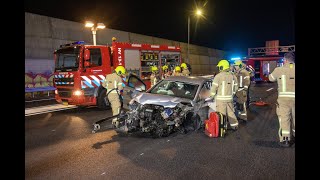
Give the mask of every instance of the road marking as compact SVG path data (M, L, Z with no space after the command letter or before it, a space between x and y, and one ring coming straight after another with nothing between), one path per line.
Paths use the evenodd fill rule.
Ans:
M269 89L265 91L269 91L273 89L274 88L271 88Z
M30 108L25 109L25 116L29 116L34 115L47 113L51 112L64 110L76 108L78 106L72 105L68 105L68 106L60 104L56 104L54 105L42 106L38 107Z

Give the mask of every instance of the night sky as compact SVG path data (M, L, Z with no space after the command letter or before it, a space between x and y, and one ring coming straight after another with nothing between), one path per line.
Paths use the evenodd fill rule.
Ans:
M189 14L191 18L190 37L190 43L198 45L230 51L236 55L246 56L247 48L256 47L264 47L266 40L280 40L280 45L291 45L295 44L295 0L200 0L163 0L159 1L153 0L92 0L57 0L53 1L35 0L25 0L25 11L37 14L84 23L88 19L98 22L104 22L108 28L169 39L183 42L187 42L187 19ZM193 16L193 10L197 7L202 7L205 17L199 19Z

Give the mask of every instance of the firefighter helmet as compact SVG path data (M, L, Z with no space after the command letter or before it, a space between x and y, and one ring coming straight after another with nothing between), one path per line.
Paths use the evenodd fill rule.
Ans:
M112 37L112 40L113 42L116 41L116 37Z
M153 72L157 72L158 71L158 67L156 66L151 66L151 71Z
M126 73L126 69L122 66L117 66L115 70L115 71L118 75L122 75Z
M182 63L181 66L181 68L187 69L187 64L186 63Z
M220 60L217 66L219 68L219 72L220 71L226 70L230 68L230 65L228 61L226 60Z
M175 69L176 72L181 72L181 70L180 66L176 66Z
M243 62L241 60L237 60L234 64L235 66L239 66L239 68L242 68L243 66Z
M163 72L164 71L168 69L168 65L163 65L162 68Z

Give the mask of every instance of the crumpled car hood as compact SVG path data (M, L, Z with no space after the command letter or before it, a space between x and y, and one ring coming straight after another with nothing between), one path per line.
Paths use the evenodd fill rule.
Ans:
M166 108L173 108L179 103L184 101L182 98L166 96L166 95L155 94L145 93L141 93L135 97L134 100L139 103L145 105L143 104L147 104L160 105Z

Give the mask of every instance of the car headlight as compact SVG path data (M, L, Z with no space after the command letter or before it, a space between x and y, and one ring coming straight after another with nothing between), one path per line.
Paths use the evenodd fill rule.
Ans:
M75 90L77 91L73 91L73 95L78 96L83 95L83 92L79 90Z

